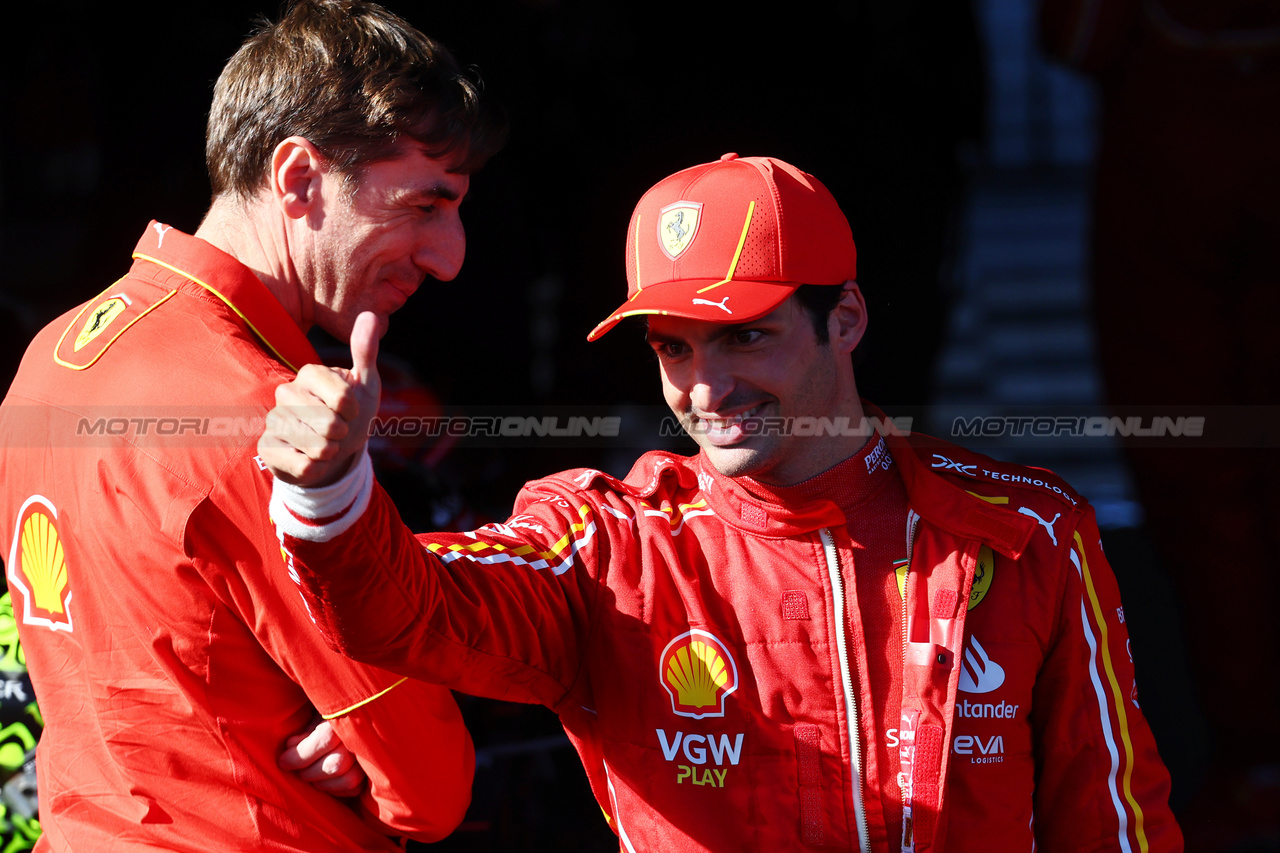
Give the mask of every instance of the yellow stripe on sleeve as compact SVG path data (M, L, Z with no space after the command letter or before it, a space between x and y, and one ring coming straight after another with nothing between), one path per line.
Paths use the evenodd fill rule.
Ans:
M321 715L323 720L330 720L350 713L374 701L397 687L409 679L405 677L377 693L351 706L336 712Z
M1143 813L1132 792L1131 779L1134 759L1125 706L1124 698L1114 671L1109 649L1107 624L1093 584L1081 535L1076 531L1073 536L1081 562L1083 580L1095 620L1099 628L1104 668L1113 697L1126 759L1126 765L1123 780L1123 793L1135 816L1135 833L1142 853L1147 853L1149 846L1145 834Z

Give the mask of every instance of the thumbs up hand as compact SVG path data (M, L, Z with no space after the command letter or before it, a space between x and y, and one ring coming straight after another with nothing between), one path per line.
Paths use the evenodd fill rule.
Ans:
M294 380L276 388L276 406L267 414L265 431L258 444L258 454L273 475L286 482L306 486L323 486L339 480L366 445L369 425L378 410L381 386L376 364L380 334L380 320L372 312L363 312L355 320L350 339L353 366L350 370L313 364L303 366Z

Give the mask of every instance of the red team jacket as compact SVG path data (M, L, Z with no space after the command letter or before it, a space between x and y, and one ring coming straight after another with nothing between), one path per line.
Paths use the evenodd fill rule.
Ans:
M592 470L567 471L526 485L509 520L466 533L410 534L365 462L328 494L277 485L272 510L309 611L334 647L354 657L477 694L546 705L558 713L624 851L772 851L794 849L965 851L1180 851L1182 839L1167 804L1169 781L1140 708L1117 584L1102 552L1093 510L1051 473L1004 464L933 439L891 437L883 465L896 465L909 501L903 637L868 645L852 576L858 569L842 512L826 500L788 506L760 499L698 457L646 453L623 481ZM901 722L886 730L873 718L869 671L887 659L902 669ZM904 799L909 820L887 825L879 791Z
M276 386L317 355L282 307L246 267L202 241L153 222L137 245L132 270L100 295L51 323L32 343L0 412L0 541L22 643L46 725L37 751L42 850L332 851L400 849L384 832L438 838L458 824L469 800L474 752L449 692L353 662L332 652L310 628L291 580L280 570L282 555L265 512L272 480L255 459L255 445ZM362 808L388 825L369 826L351 800L337 800L275 766L286 739L308 722L314 708L326 715L371 777Z

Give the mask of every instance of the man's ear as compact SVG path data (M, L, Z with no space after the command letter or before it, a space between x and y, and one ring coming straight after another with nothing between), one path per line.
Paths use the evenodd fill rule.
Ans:
M842 296L828 318L828 331L832 343L841 352L850 353L855 349L865 334L867 326L867 310L864 298L856 282L851 280L844 283Z
M269 178L272 197L288 218L301 219L317 210L321 200L320 188L324 173L324 160L318 149L308 140L299 136L291 136L279 143L273 151Z

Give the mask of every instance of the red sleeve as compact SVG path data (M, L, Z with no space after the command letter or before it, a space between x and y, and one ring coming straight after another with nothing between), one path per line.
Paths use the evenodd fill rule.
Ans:
M333 648L362 661L473 694L555 707L577 680L599 581L591 568L606 563L607 541L600 535L598 511L584 498L526 489L517 500L516 512L508 521L465 533L412 534L401 521L390 498L375 484L364 512L337 535L299 539L282 524L280 536L315 621Z
M446 689L406 678L388 691L352 709L326 714L343 743L355 754L370 783L360 798L361 809L384 834L406 835L421 842L440 841L460 823L469 805L475 758L472 742L455 701Z
M1066 544L1065 564L1056 638L1035 683L1033 721L1037 769L1034 822L1038 848L1044 851L1119 850L1159 853L1182 850L1182 837L1168 804L1170 781L1138 702L1128 635L1116 580L1102 550L1091 507Z
M473 745L450 691L345 658L331 650L307 624L306 608L285 570L284 556L263 508L267 502L267 479L233 477L190 516L186 526L186 543L192 563L248 630L246 637L224 635L212 650L223 659L238 657L242 668L252 667L260 688L257 696L219 701L258 704L262 718L276 718L282 708L308 706L332 722L341 740L356 756L370 783L360 802L367 821L383 834L406 835L422 840L439 840L460 824L469 801L474 769ZM271 764L293 730L274 732ZM225 696L235 684L210 685ZM274 663L258 662L263 651ZM252 714L252 708L241 708L237 716Z

